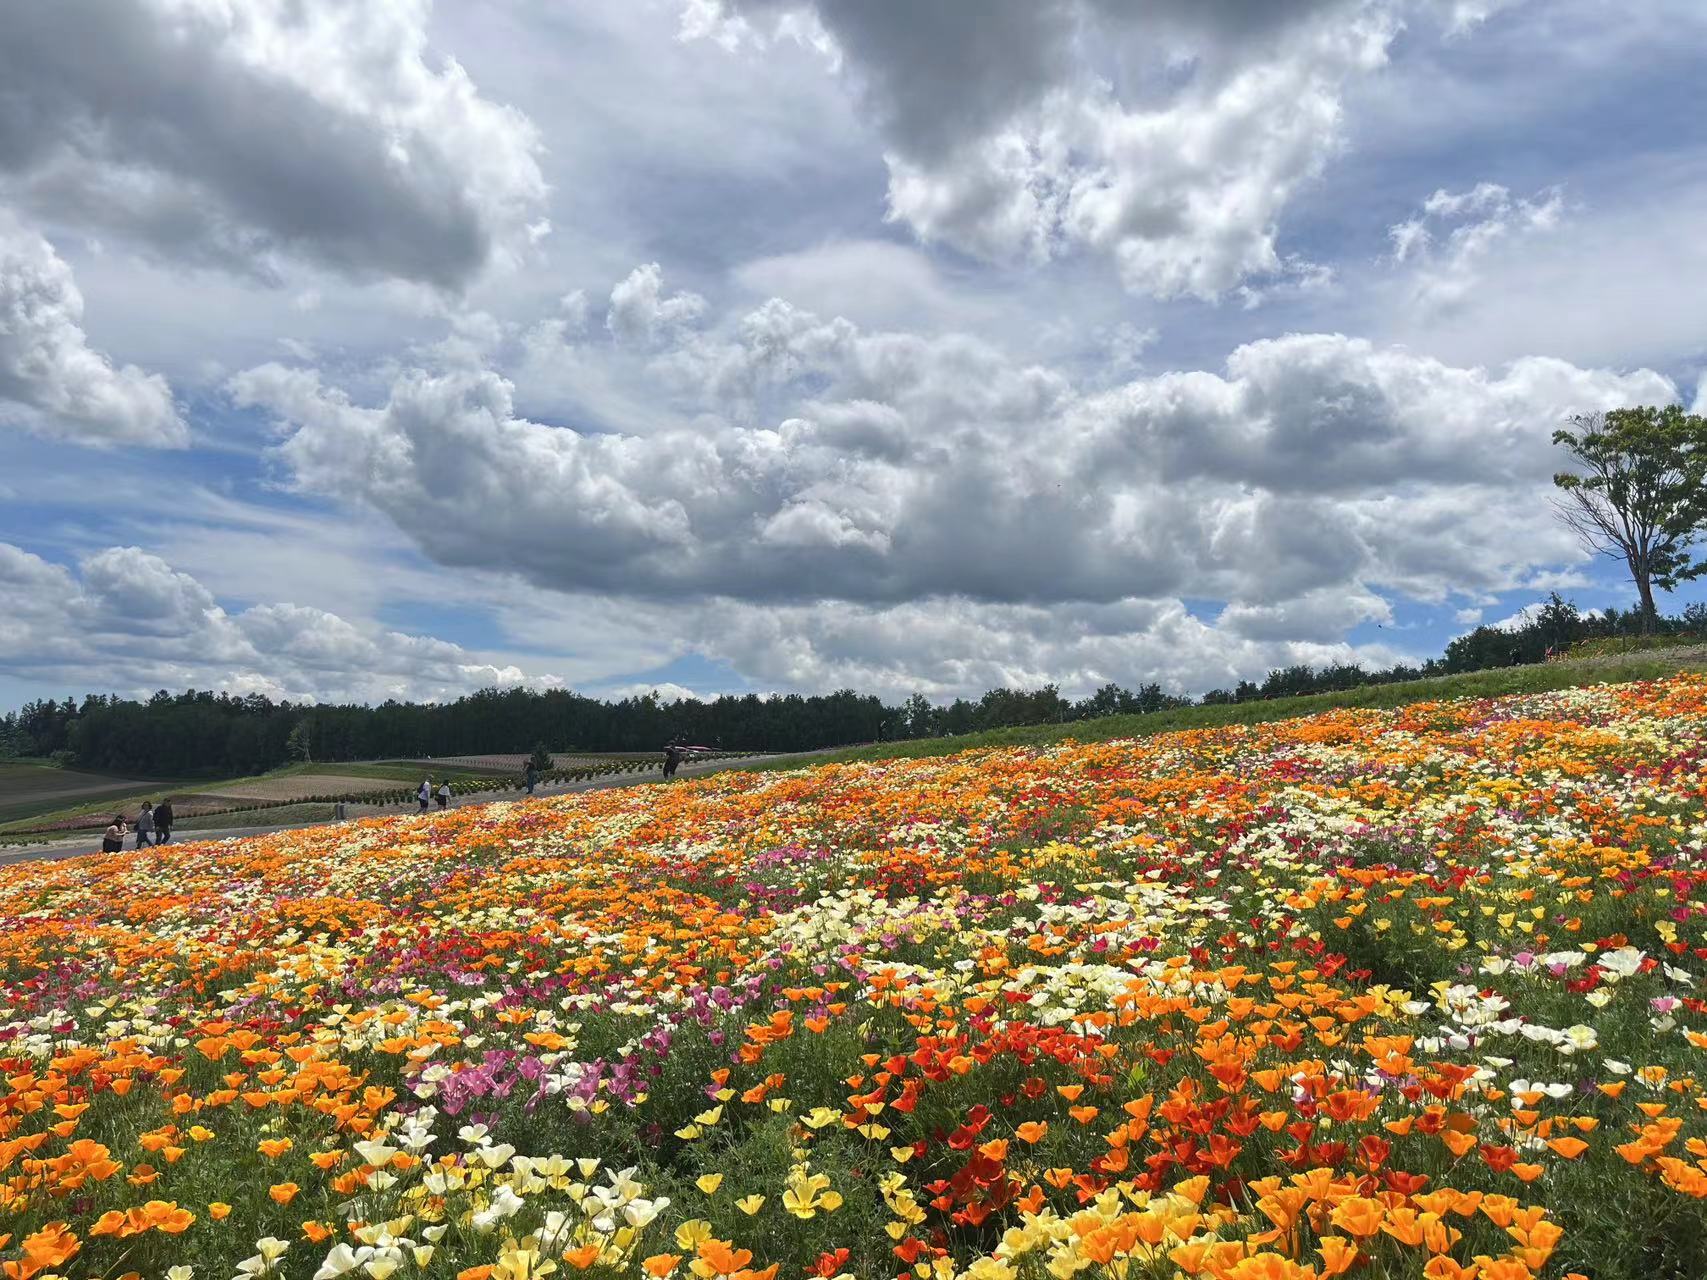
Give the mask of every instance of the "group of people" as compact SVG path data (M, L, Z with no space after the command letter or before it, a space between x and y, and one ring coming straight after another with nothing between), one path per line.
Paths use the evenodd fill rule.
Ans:
M171 801L168 797L157 806L147 800L143 802L133 828L122 813L116 814L103 835L102 852L113 853L123 851L125 836L134 831L135 849L169 843L174 822L174 814Z
M436 798L439 810L445 810L452 795L452 791L448 779L442 780L435 792L430 777L424 779L417 790L416 795L421 813L428 813L430 802Z

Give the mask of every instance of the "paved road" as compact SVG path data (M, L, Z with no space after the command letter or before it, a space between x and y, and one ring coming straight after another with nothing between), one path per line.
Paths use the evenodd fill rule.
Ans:
M29 861L58 860L100 852L100 835L81 833L49 842L8 848L0 845L0 866ZM724 760L681 765L680 777L697 777L729 769L747 768L755 764L809 760L846 748L838 747L783 755L759 755L728 758ZM535 796L549 796L662 781L659 773L642 773L538 786ZM322 825L326 822L304 823L190 830L179 826L172 843L184 843L255 835ZM450 808L526 797L523 792L513 791L481 792L451 798ZM351 804L346 808L350 817L404 816L414 811L414 805L381 807Z

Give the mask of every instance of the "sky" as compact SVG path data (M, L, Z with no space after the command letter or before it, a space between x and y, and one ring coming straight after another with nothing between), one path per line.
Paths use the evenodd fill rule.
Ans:
M1707 412L1707 114L1699 110L1707 5L1678 0L443 0L0 0L0 700L192 687L315 701L444 699L487 686L569 687L600 696L853 688L894 700L1055 683L1075 695L1112 681L1194 694L1289 664L1416 659L1558 591L1589 609L1630 602L1620 566L1579 548L1551 512L1552 433L1578 413L1674 400Z

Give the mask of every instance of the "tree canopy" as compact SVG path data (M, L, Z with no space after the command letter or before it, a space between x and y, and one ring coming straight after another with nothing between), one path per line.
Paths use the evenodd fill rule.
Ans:
M1624 560L1636 587L1647 633L1652 631L1658 615L1653 594L1655 587L1668 591L1707 570L1707 561L1694 557L1694 547L1707 520L1707 419L1676 406L1641 406L1574 418L1575 430L1556 431L1553 441L1568 452L1575 469L1558 473L1553 480L1561 493L1555 508L1588 551Z

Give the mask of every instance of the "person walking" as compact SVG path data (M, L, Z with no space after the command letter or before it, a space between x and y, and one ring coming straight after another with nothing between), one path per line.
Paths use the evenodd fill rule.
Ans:
M150 846L153 842L154 821L152 802L143 801L135 826L135 849L140 850Z
M447 808L452 792L449 781L445 778L441 783L436 793L438 807L442 811Z
M102 853L114 853L121 852L123 847L123 840L127 830L127 826L122 814L115 814L111 822L104 832L102 849Z
M430 777L427 777L420 785L417 791L417 798L419 806L419 812L424 814L428 811L432 788Z
M171 828L174 822L174 814L170 797L164 799L155 808L153 814L155 834L154 841L157 846L170 842Z
M531 760L527 763L524 773L524 780L526 792L530 797L534 793L539 777L537 769Z
M671 743L665 748L663 775L665 779L674 779L683 754L675 743Z

